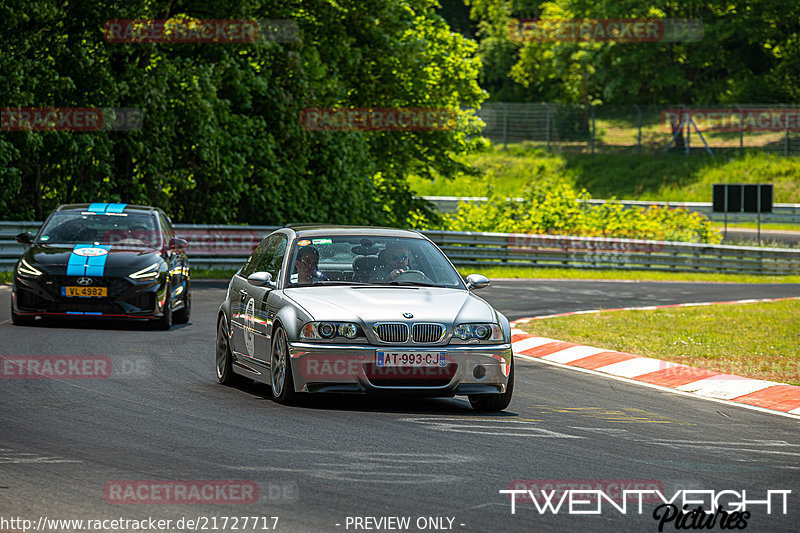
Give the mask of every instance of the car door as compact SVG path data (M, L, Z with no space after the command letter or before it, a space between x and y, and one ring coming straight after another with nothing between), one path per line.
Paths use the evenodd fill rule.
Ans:
M236 355L251 359L254 351L253 338L250 334L254 326L255 310L255 300L248 291L250 285L247 281L247 277L257 271L256 267L260 265L263 257L266 253L270 238L263 240L253 252L237 274L233 276L230 286L229 294L231 315L231 346Z
M253 300L254 314L254 328L252 338L255 362L268 368L271 348L271 333L273 320L277 310L275 306L269 304L276 300L271 296L277 291L272 287L256 287L248 284L247 291ZM278 283L282 265L286 254L288 240L286 235L278 234L273 236L268 244L264 255L256 268L256 272L261 271L270 273L274 282Z
M185 280L184 269L186 262L186 255L185 250L173 249L169 247L170 240L175 237L175 233L171 223L171 220L162 213L158 213L158 221L162 229L162 235L164 242L166 253L166 259L169 267L170 279L170 303L173 309L177 301L181 296L182 292L188 288L184 285Z

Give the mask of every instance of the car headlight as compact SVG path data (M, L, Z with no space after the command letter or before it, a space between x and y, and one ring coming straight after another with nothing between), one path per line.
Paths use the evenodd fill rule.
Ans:
M21 259L20 266L19 264L18 271L19 273L28 276L36 277L41 276L42 272L31 265L24 259Z
M329 322L310 322L305 324L302 329L300 337L303 339L321 340L328 340L336 338L337 336L349 339L354 339L358 337L364 337L364 333L358 324L346 322Z
M143 269L142 269L131 274L128 276L133 279L155 279L159 274L159 264L160 263L156 262Z
M464 324L460 324L455 327L451 342L457 342L473 343L488 342L495 343L504 341L502 329L498 324L488 323L468 323Z

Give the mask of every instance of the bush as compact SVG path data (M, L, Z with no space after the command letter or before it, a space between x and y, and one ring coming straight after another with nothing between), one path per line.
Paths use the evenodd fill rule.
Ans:
M578 192L567 183L545 184L526 189L520 202L497 195L491 197L487 203L461 203L456 214L443 217L442 229L457 231L477 231L527 233L659 240L687 242L718 243L722 240L720 233L713 228L708 218L701 214L689 211L684 208L666 208L658 206L626 208L614 199L599 205L589 204L589 193L585 189Z

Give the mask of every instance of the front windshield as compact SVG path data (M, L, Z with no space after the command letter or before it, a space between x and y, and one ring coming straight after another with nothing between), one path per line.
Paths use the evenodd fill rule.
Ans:
M289 274L286 287L318 285L349 285L356 284L429 286L455 288L464 288L462 279L436 246L424 239L348 235L340 236L301 238L294 242L289 260Z
M105 214L89 212L73 212L55 213L46 223L39 234L37 242L41 244L100 244L125 247L159 247L161 243L160 235L156 227L155 217L148 214L131 213Z

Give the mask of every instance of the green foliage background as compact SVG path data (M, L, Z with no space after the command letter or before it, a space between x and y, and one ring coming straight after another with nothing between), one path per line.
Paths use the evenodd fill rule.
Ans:
M793 103L800 100L800 3L790 0L750 0L745 3L724 0L532 0L465 0L478 27L479 55L482 60L481 83L496 101L534 102L539 101L593 104L674 104ZM695 19L703 21L703 39L695 42L512 42L508 23L513 19L628 19Z
M406 181L406 174L447 176L467 169L453 157L469 149L468 127L442 132L309 132L301 127L300 112L306 107L442 107L477 106L486 95L477 84L478 63L473 57L477 44L452 31L437 13L435 0L247 1L212 0L178 1L148 0L8 0L0 4L0 107L141 107L146 114L143 129L131 132L0 132L0 219L40 219L62 202L120 201L161 206L178 222L273 224L297 222L361 223L403 225L430 217L427 204L413 197ZM299 41L222 44L108 43L101 30L108 19L182 19L293 20L301 32Z
M444 228L457 231L475 231L569 235L593 237L641 239L709 243L716 244L721 242L721 234L713 228L708 218L701 214L692 212L682 208L666 208L655 206L644 208L626 208L615 199L599 205L589 204L589 193L585 190L577 191L566 182L554 183L546 182L532 186L522 194L520 201L509 200L503 195L492 196L485 204L462 202L456 214L444 216Z

